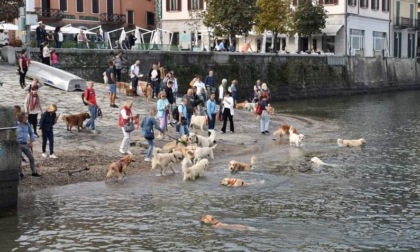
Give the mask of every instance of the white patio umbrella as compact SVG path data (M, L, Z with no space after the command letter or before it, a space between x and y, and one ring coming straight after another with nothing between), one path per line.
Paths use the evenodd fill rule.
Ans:
M80 30L83 30L85 34L95 34L95 33L90 31L78 28L71 26L63 26L61 29L62 33L69 34L76 34L80 33Z
M162 44L160 36L160 32L157 30L156 30L153 35L151 42L151 44Z
M141 44L142 42L142 37L139 29L136 27L135 32L135 36L137 39L135 42L135 44Z
M120 45L122 46L123 44L123 40L127 39L126 38L126 33L124 29L122 29L121 32L119 40Z
M18 26L14 24L8 23L0 23L0 30L18 30Z
M55 27L47 25L45 25L45 30L48 31L54 31L55 29ZM31 31L35 31L38 26L39 25L31 25Z

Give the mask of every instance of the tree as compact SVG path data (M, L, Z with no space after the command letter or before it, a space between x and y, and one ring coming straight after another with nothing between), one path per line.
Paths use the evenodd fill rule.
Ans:
M256 31L261 33L265 31L265 30L272 31L273 35L274 47L272 48L277 48L277 35L280 33L285 33L288 31L288 27L290 19L290 13L289 9L290 5L290 0L258 0L256 5L259 11L256 15L255 19Z
M25 5L24 0L0 0L0 21L11 22L16 18L18 18L19 13L18 8L23 6Z
M312 2L302 1L298 5L292 15L293 26L294 30L298 33L299 37L305 36L309 36L309 41L311 41L312 34L319 33L321 32L321 29L325 28L326 18L328 17L326 13L327 13L323 6L319 5L320 4L313 5Z
M254 18L257 11L256 4L256 0L206 0L207 9L204 15L203 24L208 27L212 27L215 35L229 35L230 38L236 35L240 35L245 34L252 30L254 23Z

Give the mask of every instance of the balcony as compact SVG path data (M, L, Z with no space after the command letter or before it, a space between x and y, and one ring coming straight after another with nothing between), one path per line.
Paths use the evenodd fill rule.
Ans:
M103 13L99 15L99 20L100 20L102 24L125 24L126 20L126 15L122 14L113 14Z
M419 29L419 20L410 18L402 17L395 17L393 22L394 26L394 27L402 29Z
M61 10L57 9L51 9L35 8L35 11L38 16L38 19L43 20L47 19L50 20L58 20L63 19L63 13Z

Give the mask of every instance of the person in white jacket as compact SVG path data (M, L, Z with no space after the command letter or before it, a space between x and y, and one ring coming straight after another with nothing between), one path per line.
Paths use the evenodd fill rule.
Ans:
M233 121L234 109L234 102L232 97L231 96L230 88L229 88L224 97L222 102L223 108L223 126L221 130L221 132L223 135L226 131L226 127L227 119L229 119L230 125L230 132L233 133L234 133L234 125Z

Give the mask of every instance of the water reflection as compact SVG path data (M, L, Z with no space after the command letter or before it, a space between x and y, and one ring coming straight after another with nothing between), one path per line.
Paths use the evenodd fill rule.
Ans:
M277 110L299 116L287 122L300 122L300 130L307 136L304 149L289 147L287 142L265 142L266 151L258 155L258 163L253 171L236 175L242 179L256 184L245 188L227 188L218 185L221 178L229 176L223 158L214 163L204 178L192 183L182 183L182 176L157 177L153 174L128 178L122 183L86 183L49 189L21 197L18 223L9 223L10 227L16 224L21 232L16 244L7 243L8 250L18 247L23 250L34 248L41 250L98 250L207 251L301 251L408 250L415 251L420 247L419 186L419 127L420 112L417 108L417 99L420 91L399 93L299 101L276 104ZM199 217L203 214L213 214L222 222L248 225L258 230L243 232L216 229L199 224ZM369 142L363 148L337 148L336 141L337 137L350 139L363 137ZM314 170L310 168L309 159L315 155L328 163L337 164L337 167L324 167Z

